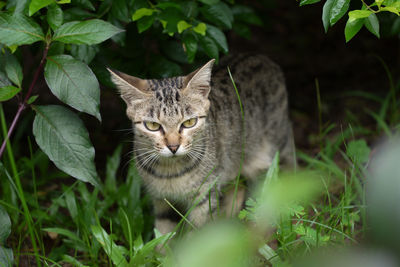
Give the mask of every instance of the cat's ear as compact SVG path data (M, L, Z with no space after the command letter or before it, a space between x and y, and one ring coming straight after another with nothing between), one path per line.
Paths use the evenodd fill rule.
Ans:
M191 73L184 78L184 88L183 93L186 94L198 94L206 98L207 98L211 88L210 84L211 80L212 68L215 61L215 59L212 59L203 66L200 68Z
M114 83L119 90L122 98L128 105L132 105L133 101L141 100L150 97L149 87L147 81L118 71L107 68L110 74L112 82Z

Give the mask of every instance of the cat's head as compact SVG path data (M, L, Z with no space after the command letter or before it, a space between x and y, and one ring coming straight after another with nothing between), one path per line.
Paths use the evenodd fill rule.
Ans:
M205 125L205 119L209 111L210 103L208 96L211 89L210 83L211 79L211 73L214 60L211 60L202 67L186 76L182 76L156 80L147 80L138 78L116 71L110 70L112 81L120 90L121 96L127 105L127 116L131 119L134 124L136 138L141 140L138 142L143 149L152 151L163 157L181 156L188 154L197 138L198 139Z

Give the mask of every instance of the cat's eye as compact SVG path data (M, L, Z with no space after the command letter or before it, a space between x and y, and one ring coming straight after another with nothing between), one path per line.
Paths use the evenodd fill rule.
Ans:
M156 122L155 122L148 121L144 122L145 127L149 130L152 131L156 131L160 130L161 126L160 124Z
M192 118L188 120L187 120L182 123L182 126L185 128L191 128L195 126L197 122L197 118Z

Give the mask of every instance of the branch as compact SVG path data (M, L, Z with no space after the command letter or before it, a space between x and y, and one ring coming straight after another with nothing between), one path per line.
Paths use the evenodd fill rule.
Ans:
M27 102L29 99L32 93L34 87L40 74L43 69L43 66L46 60L47 55L49 48L49 44L47 44L43 53L43 55L39 65L34 75L34 77L29 88L27 93L24 99L19 105L19 107L10 127L8 131L7 135L2 144L0 148L0 160L5 150L5 149L7 141L9 140L14 130L17 123L22 112L26 107L27 106Z

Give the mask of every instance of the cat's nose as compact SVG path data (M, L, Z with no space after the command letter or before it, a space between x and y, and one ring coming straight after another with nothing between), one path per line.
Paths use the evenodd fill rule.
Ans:
M179 144L177 145L167 145L167 146L172 153L175 154L177 151L180 145Z

